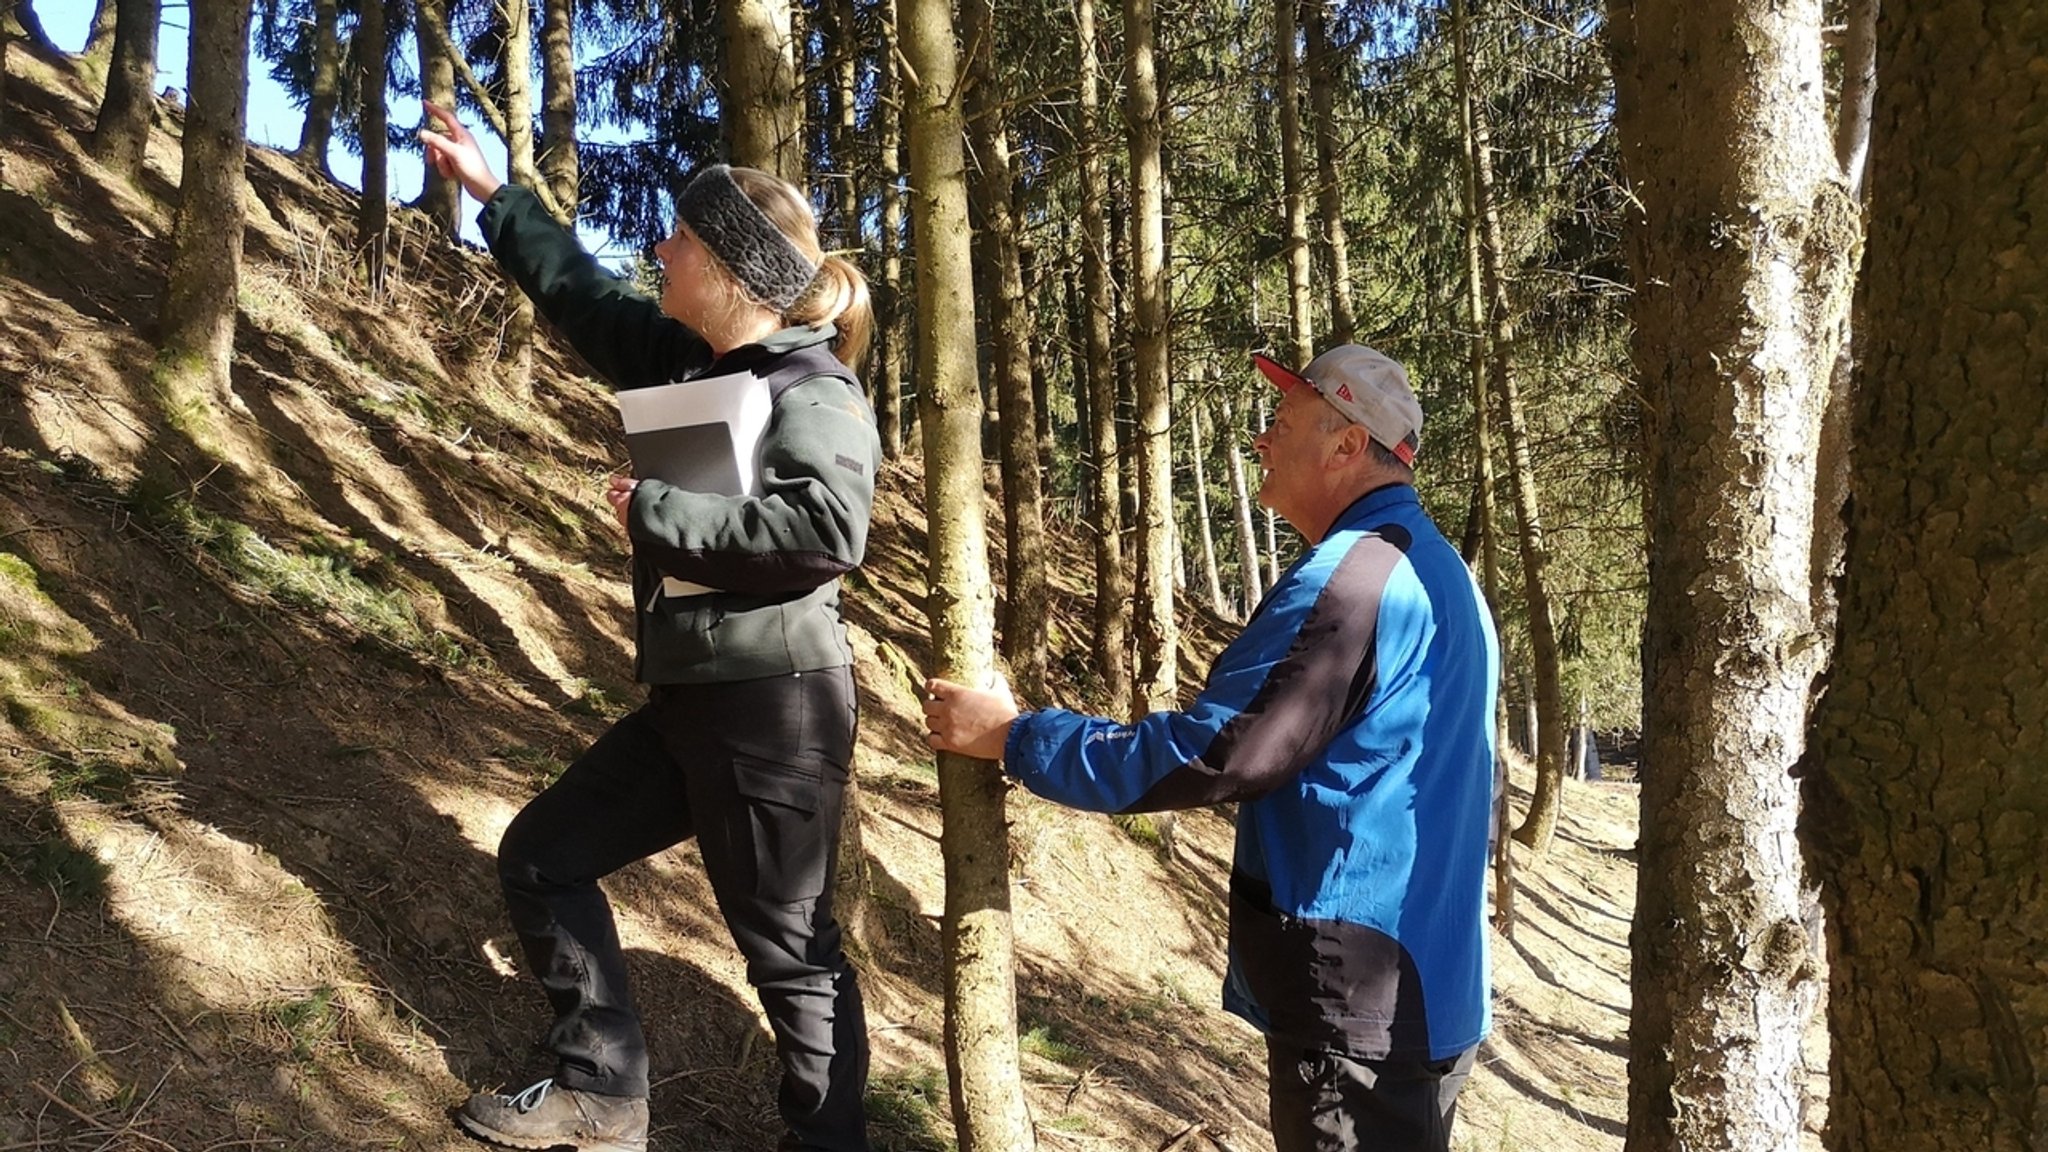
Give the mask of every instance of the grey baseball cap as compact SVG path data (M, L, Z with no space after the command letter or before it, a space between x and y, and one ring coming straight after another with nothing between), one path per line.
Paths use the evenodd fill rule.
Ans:
M1262 374L1285 392L1305 383L1405 463L1412 465L1418 449L1423 413L1408 382L1405 370L1395 361L1370 347L1349 343L1324 351L1299 373L1260 353L1252 357Z

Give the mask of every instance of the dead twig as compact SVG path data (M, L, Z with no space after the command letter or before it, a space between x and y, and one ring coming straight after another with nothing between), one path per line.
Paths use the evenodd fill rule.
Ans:
M1158 1152L1177 1152L1195 1138L1205 1132L1207 1127L1204 1122L1198 1121L1189 1125L1177 1134L1158 1147Z
M207 1057L196 1048L182 1030L162 1008L159 1004L150 1003L151 1010L167 1027L178 1042L185 1050L203 1063L207 1062Z

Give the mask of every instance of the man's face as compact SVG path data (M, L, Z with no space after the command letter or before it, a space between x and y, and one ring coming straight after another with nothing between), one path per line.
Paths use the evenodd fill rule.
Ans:
M1338 433L1323 431L1323 423L1338 423L1334 410L1309 386L1297 386L1284 394L1268 427L1255 438L1253 444L1265 473L1257 498L1261 504L1300 529L1320 494L1320 485L1330 447Z

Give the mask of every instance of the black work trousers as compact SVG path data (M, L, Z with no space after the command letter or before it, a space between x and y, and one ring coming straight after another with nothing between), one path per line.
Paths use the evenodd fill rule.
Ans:
M1445 1060L1367 1060L1296 1046L1269 1038L1269 1097L1275 1152L1449 1152L1456 1098L1474 1066L1477 1047Z
M570 1089L644 1098L649 1092L646 1048L611 910L597 880L626 865L696 836L719 909L747 963L747 972L774 1031L783 1074L777 1101L788 1128L784 1149L866 1152L864 1096L869 1054L862 1002L831 905L844 790L852 759L856 710L851 669L841 668L743 682L654 687L647 705L621 720L513 819L499 847L499 872L511 919L557 1018L544 1043L558 1058L556 1081Z

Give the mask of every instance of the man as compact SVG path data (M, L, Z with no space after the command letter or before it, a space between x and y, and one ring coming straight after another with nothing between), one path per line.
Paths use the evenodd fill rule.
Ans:
M1260 356L1255 362L1285 392L1271 425L1253 442L1266 471L1259 499L1302 533L1310 548L1273 587L1241 635L1222 653L1194 705L1126 725L1056 709L1020 713L1004 685L988 692L931 679L925 708L931 746L1004 762L1008 772L1036 793L1068 806L1107 812L1153 811L1239 801L1224 1004L1267 1035L1272 1126L1278 1152L1447 1150L1456 1097L1490 1024L1483 902L1493 768L1498 645L1483 599L1461 559L1421 508L1412 481L1422 416L1401 366L1370 348L1348 344L1325 352L1298 374Z

